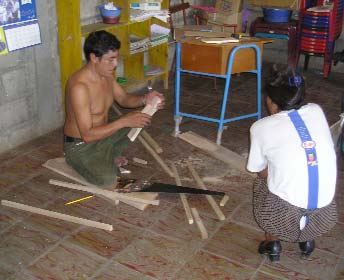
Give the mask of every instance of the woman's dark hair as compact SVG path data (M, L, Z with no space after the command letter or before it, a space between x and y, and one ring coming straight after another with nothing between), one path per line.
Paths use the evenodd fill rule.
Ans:
M90 58L90 53L94 53L96 57L100 57L105 54L109 51L115 51L120 49L121 44L117 37L110 33L102 30L90 33L88 37L86 39L84 45L84 51L85 57L89 62Z
M276 72L272 78L270 78L266 86L267 94L270 98L279 108L281 111L287 110L298 109L306 103L304 101L305 97L305 83L303 77L300 75L295 74L294 70L287 70L289 71Z

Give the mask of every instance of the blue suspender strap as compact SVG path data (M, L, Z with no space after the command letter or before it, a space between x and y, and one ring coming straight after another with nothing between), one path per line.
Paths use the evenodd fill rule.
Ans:
M318 174L318 165L316 151L315 147L315 143L312 139L310 134L304 122L296 109L291 112L288 115L297 131L302 143L302 147L304 148L306 154L308 170L308 210L313 210L317 208L318 200L319 179Z

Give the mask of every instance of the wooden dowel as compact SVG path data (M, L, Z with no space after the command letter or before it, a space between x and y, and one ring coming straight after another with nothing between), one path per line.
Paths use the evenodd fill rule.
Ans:
M198 227L201 233L201 235L202 239L206 239L208 238L208 234L206 229L202 221L196 208L191 208L191 210L196 222L196 224Z
M173 178L174 177L173 173L170 169L165 163L162 159L149 145L142 137L137 138L146 149L156 160L161 166L169 176Z
M10 207L37 214L62 220L79 224L97 228L105 230L111 231L113 230L113 226L109 224L102 223L77 217L64 214L39 208L6 200L1 200L1 204L5 206Z
M224 214L223 213L212 196L210 195L206 195L206 198L216 214L218 216L219 220L224 220L225 218ZM186 161L188 167L198 186L205 190L207 189L204 184L204 183L199 176L195 170L192 165L188 160L187 163Z
M128 196L124 194L119 193L112 191L101 189L97 187L85 186L80 185L71 183L64 182L56 180L50 179L49 182L50 184L59 186L67 188L79 190L92 193L102 195L114 200L119 200L124 202L128 201L132 201L140 203L156 205L159 205L159 200L149 200L136 197Z
M188 203L187 198L185 194L180 194L180 196L185 212L187 219L189 224L193 224L194 220L192 215L191 212L190 207ZM171 166L171 168L174 174L175 181L178 186L182 186L180 178L176 167L174 163L172 163Z

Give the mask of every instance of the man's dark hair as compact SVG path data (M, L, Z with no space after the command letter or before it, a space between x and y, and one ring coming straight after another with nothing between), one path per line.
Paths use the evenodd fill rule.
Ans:
M85 57L89 62L90 58L90 53L94 53L96 57L100 57L105 54L109 51L116 51L120 49L121 44L119 40L118 40L116 36L106 31L100 30L102 31L98 31L90 33L88 37L86 39L84 45L84 51Z
M281 111L287 110L298 109L305 104L305 82L302 76L296 74L292 69L287 71L279 72L275 73L273 77L269 79L266 88L267 94L273 102L277 105Z

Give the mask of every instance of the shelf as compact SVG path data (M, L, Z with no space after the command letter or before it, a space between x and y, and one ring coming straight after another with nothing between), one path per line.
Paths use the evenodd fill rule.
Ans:
M105 30L115 35L121 43L120 54L120 58L123 64L123 76L127 79L131 77L127 83L121 84L125 89L138 87L140 83L144 83L155 78L162 78L166 89L168 85L168 42L161 42L161 44L150 46L146 49L134 54L130 54L130 46L129 35L132 34L143 37L151 37L150 25L157 24L168 28L168 24L156 18L149 18L141 22L130 21L130 3L135 0L117 0L116 5L122 8L121 13L120 22L115 24L107 24L100 22L81 26L80 13L80 5L84 3L79 0L56 0L58 28L62 93L62 101L64 104L64 94L67 81L71 74L80 69L83 64L83 51L82 45L86 37L92 32L101 30ZM147 55L149 56L149 63L160 66L164 69L164 73L157 75L145 77L144 72L144 62ZM90 7L94 12L94 18L99 18L98 10L95 2L94 7ZM169 1L163 0L161 4L162 9L168 9ZM87 5L92 5L91 1L87 1ZM114 78L119 74L116 73Z

